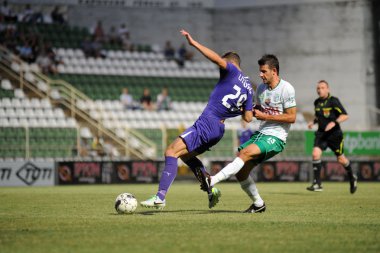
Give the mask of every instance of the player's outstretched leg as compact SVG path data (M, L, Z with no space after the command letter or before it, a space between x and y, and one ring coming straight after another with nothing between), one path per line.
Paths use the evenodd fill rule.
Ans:
M151 208L163 209L166 205L166 199L165 201L166 194L174 180L177 174L177 164L178 158L169 156L165 156L165 168L162 172L157 194L148 199L144 201L140 202L141 206Z

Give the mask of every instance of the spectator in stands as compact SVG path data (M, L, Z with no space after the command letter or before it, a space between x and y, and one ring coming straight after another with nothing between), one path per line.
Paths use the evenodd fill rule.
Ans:
M125 109L135 109L135 106L132 95L129 94L129 92L128 88L124 88L122 91L122 94L120 96L120 100L123 105Z
M157 101L156 106L158 111L163 110L170 110L171 108L171 100L169 96L168 88L166 87L164 87L161 92L161 93L157 95Z
M39 22L42 23L44 22L42 13L38 11L36 12L31 8L30 4L27 4L23 13L22 14L22 22L31 23L35 23Z
M116 147L112 145L112 144L109 140L105 139L103 147L105 155L112 158L113 157L119 157L120 155L120 154Z
M178 61L177 61L179 66L183 67L186 60L192 60L193 56L193 53L187 50L185 43L182 43L181 47L179 48L177 54L178 52Z
M84 157L90 156L89 155L89 150L91 149L90 140L91 139L85 138L81 138L80 141L80 143L79 156ZM74 152L76 151L74 147Z
M103 57L103 55L101 53L102 48L102 44L100 40L95 38L96 37L90 38L91 37L86 37L84 41L82 42L81 47L86 57Z
M90 37L86 37L84 41L81 43L81 47L86 57L90 57L93 56L93 52L91 39Z
M21 42L21 46L16 46L17 52L16 52L20 57L21 58L29 63L33 63L36 59L39 51L40 51L40 40L37 34L30 32L26 33L28 34L22 33L19 34L18 38Z
M55 6L51 13L51 18L53 23L61 24L65 24L66 22L63 15L59 10L59 6Z
M90 131L87 127L84 127L80 129L80 140L79 153L78 151L79 156L84 157L88 156L90 155L91 147L91 143L92 135Z
M167 60L171 60L175 59L175 50L173 46L172 46L170 41L166 41L165 47L164 50L164 55L166 59Z
M43 49L48 55L51 60L55 66L60 65L58 64L63 64L63 62L61 58L54 52L51 42L47 41L43 46Z
M35 55L33 54L33 50L29 42L30 41L25 41L23 45L22 46L18 46L17 48L20 58L29 63L30 63L34 62L35 58Z
M11 8L9 6L8 8L8 3L7 1L3 1L3 5L1 6L0 13L0 21L7 22L17 22L17 14L14 14Z
M154 108L151 97L150 92L151 91L147 88L144 88L143 93L143 94L140 99L140 104L141 102L142 109L147 110L153 110Z
M124 23L122 24L121 24L119 29L118 30L118 34L120 42L121 43L124 50L131 50L130 36L129 30Z
M99 20L97 23L97 24L93 30L92 33L94 40L95 41L103 42L105 38L105 35L102 24L102 21Z
M100 57L104 58L104 56L101 51L103 46L102 45L102 40L99 38L94 37L92 42L91 45L93 52L95 58L99 58Z
M49 53L44 50L37 56L36 62L41 69L42 73L47 74L55 74L57 73L57 69L53 60L53 58L51 54L49 56Z
M104 156L105 154L103 146L103 139L101 137L95 136L91 145L91 152L92 156Z
M116 30L116 27L115 26L111 26L110 30L107 36L108 38L108 42L113 45L120 45L121 43L121 39L120 41L119 36Z
M3 45L13 52L13 53L18 54L17 43L18 37L19 39L19 34L17 33L17 29L16 25L12 24L8 24L6 25L0 25L0 44Z

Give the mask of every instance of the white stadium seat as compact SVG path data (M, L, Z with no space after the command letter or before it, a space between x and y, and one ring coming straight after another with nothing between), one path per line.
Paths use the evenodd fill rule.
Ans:
M9 127L10 126L9 121L7 118L1 118L0 116L0 125L4 127Z
M1 88L6 90L10 90L12 89L12 85L10 81L7 79L2 79L1 82Z
M20 125L19 119L17 118L10 118L9 121L9 126L14 127L19 127Z
M25 95L22 89L15 89L14 93L15 97L20 98L25 98Z

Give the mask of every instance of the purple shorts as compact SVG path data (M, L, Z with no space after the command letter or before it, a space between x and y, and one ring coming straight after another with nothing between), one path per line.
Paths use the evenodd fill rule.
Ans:
M179 137L182 138L186 145L189 152L193 152L194 151L200 154L208 150L213 146L219 142L222 138L224 134L225 127L224 123L222 123L220 119L210 118L211 117L200 116L196 122L190 127L183 132Z

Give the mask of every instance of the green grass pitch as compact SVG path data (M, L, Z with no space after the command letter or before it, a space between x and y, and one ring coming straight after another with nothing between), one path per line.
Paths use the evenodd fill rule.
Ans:
M325 183L323 193L314 193L305 191L306 183L258 183L259 190L267 205L267 212L259 214L244 214L240 212L251 204L248 198L237 183L227 183L218 185L222 192L222 199L212 211L208 209L206 196L196 183L187 183L175 182L167 197L167 207L162 211L156 211L139 207L133 215L118 215L114 209L114 200L119 193L126 192L133 193L140 202L156 192L157 185L151 184L40 187L30 188L0 188L0 252L123 252L127 253L140 252L304 252L380 252L380 183L360 183L356 194L350 195L347 183Z

